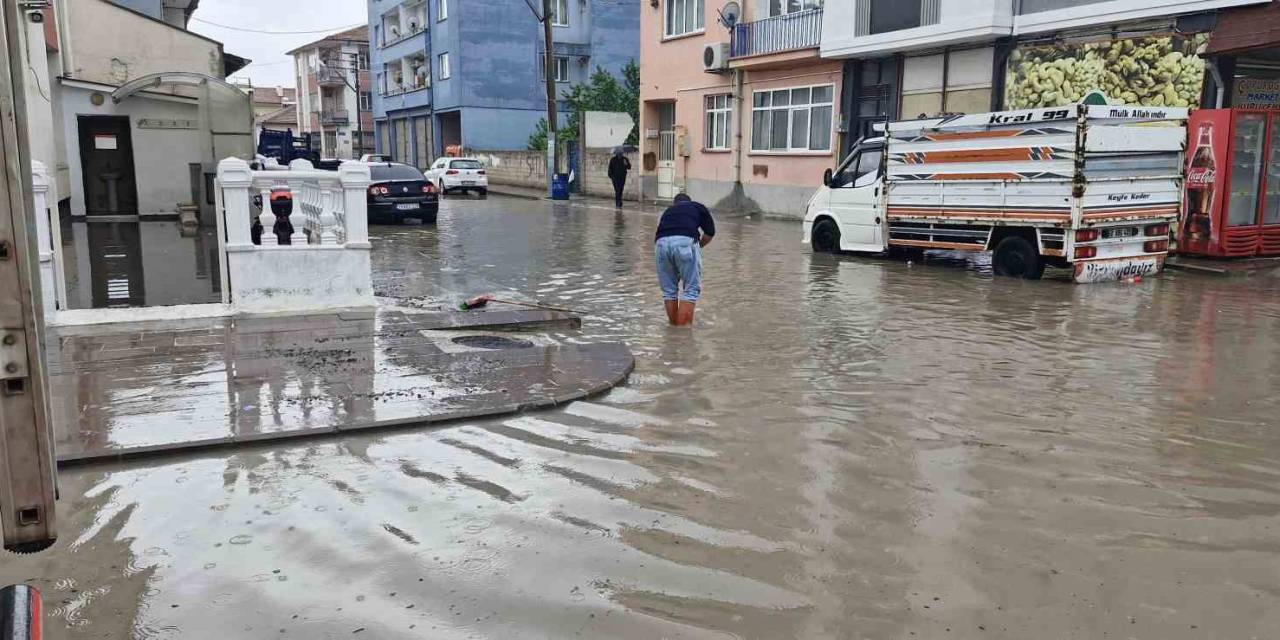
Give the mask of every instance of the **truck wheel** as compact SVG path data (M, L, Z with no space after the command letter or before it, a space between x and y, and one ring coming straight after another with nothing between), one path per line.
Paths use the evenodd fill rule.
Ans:
M1014 277L1033 280L1041 278L1044 270L1044 263L1036 248L1025 238L1020 236L1010 236L1002 239L995 250L992 262L995 275Z
M811 243L814 251L822 253L834 253L839 251L840 245L840 230L837 224L829 218L823 218L815 223L811 233Z

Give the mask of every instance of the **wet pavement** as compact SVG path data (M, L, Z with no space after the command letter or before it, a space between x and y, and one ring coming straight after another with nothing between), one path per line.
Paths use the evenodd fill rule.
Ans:
M105 221L100 218L63 219L61 230L68 309L109 308L211 303L222 301L216 231L213 227L201 227L184 236L177 220L137 220L135 216L121 216Z
M547 333L494 334L557 327L574 336L581 319L568 314L494 303L489 308L468 312L383 309L376 311L285 317L216 318L52 328L47 341L56 452L60 462L114 459L227 445L429 423L544 408L596 394L623 381L634 361L624 343L563 344Z
M409 302L485 292L514 292L586 313L582 335L565 343L625 341L638 358L629 383L601 397L550 411L415 430L263 445L171 459L73 468L61 473L60 543L40 556L6 558L0 580L31 580L46 591L48 638L370 637L375 638L1271 638L1280 625L1280 281L1273 277L1223 279L1176 272L1135 284L1076 285L992 279L984 262L934 256L923 263L811 255L797 240L798 224L754 219L719 219L720 237L705 252L704 300L693 330L666 328L652 273L652 214L494 197L445 200L438 227L374 227L375 285L381 295Z

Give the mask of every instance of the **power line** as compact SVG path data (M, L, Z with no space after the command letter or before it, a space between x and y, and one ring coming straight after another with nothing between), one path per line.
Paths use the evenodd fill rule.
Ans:
M280 31L260 30L233 26L216 23L192 16L191 20L211 26L230 30L257 34L274 35L301 35L325 33L334 33L349 30L364 25L364 23L359 23L351 25L329 29L292 31Z

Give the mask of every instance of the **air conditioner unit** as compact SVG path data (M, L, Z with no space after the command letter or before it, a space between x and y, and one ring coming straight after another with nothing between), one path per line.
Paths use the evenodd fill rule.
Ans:
M702 57L704 67L704 71L713 73L720 72L727 70L730 52L730 45L727 43L712 43L704 46Z

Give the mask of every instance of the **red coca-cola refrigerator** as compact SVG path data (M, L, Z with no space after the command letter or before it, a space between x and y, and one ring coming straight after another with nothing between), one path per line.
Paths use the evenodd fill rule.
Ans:
M1189 122L1184 206L1178 233L1178 253L1218 257L1242 257L1280 254L1280 111L1233 109L1203 109L1192 112Z

